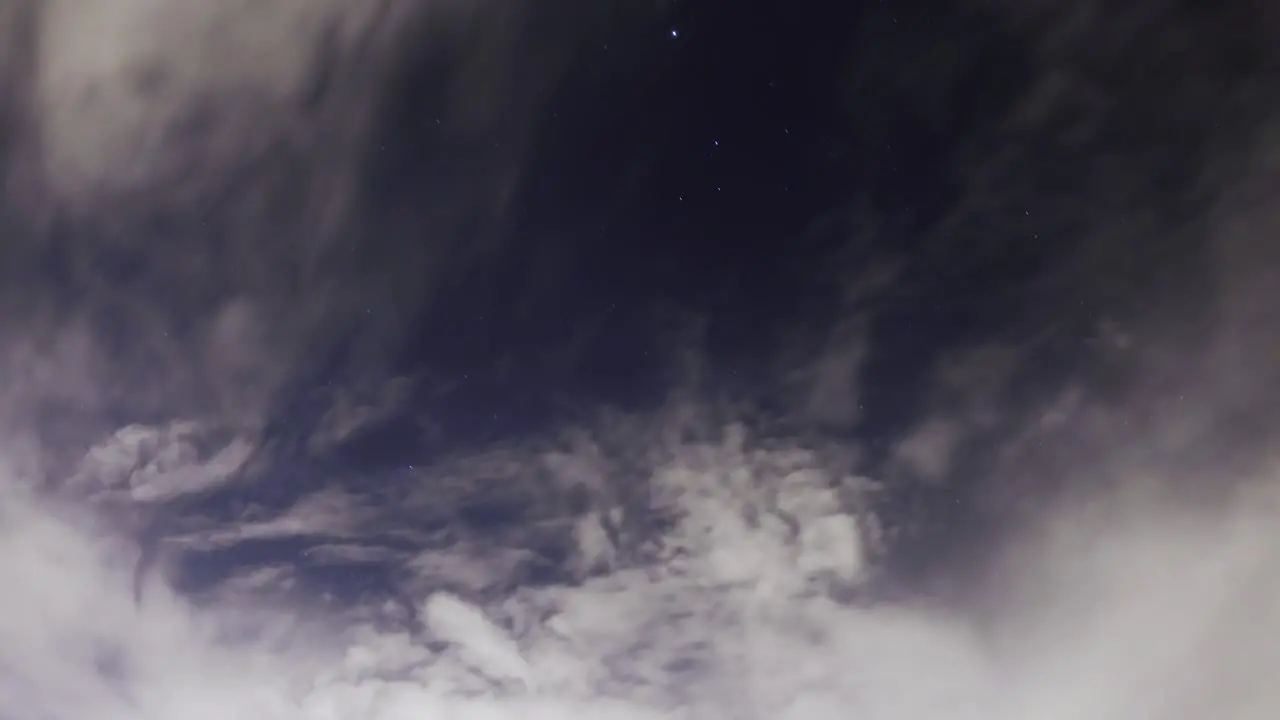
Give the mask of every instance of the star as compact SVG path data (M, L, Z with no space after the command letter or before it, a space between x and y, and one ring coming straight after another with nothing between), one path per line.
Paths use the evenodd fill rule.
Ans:
M678 37L678 30L674 29L673 28L670 32L671 37L675 38Z

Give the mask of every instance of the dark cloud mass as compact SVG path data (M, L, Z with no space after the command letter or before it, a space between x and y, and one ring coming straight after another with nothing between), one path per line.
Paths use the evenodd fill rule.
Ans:
M367 0L0 0L0 622L0 718L677 718L1082 718L1249 720L1276 716L1277 460L1280 336L1278 12L1264 3L1133 2L771 3Z

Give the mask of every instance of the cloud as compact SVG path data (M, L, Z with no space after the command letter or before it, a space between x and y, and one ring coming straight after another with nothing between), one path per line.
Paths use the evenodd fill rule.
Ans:
M1274 666L1280 572L1275 501L1273 288L1264 238L1273 229L1271 115L1251 105L1248 134L1222 131L1184 154L1195 206L1185 215L1164 215L1181 195L1151 184L1168 137L1125 153L1105 142L1107 119L1144 130L1124 92L1152 76L1097 78L1072 24L1017 16L1045 71L1001 119L1033 139L978 158L958 209L897 279L919 283L938 267L976 268L1049 223L1067 238L990 336L950 345L922 369L921 394L884 466L849 448L875 429L867 380L893 345L872 324L898 321L857 300L828 337L831 363L815 362L809 410L849 434L796 433L686 393L654 416L613 416L568 438L525 439L401 473L393 489L343 477L326 486L227 482L245 463L238 418L271 414L253 403L308 372L308 359L394 298L347 275L333 217L271 225L248 203L262 185L210 215L225 227L188 239L194 225L153 231L136 219L170 202L187 217L209 186L235 186L241 176L191 178L139 210L127 196L195 158L237 165L246 117L266 117L275 137L324 145L288 107L341 105L344 68L368 68L355 40L383 26L344 15L347 5L277 3L246 17L236 5L130 4L119 16L65 16L67 5L23 5L52 41L37 48L1 43L3 93L39 103L16 115L42 143L8 168L46 185L19 195L24 224L4 279L50 263L87 294L73 301L29 283L5 284L6 366L5 470L0 488L0 716L63 718L483 718L864 717L890 720L1068 718L1274 718L1280 700L1266 671ZM205 591L183 593L158 576L137 596L134 526L91 502L108 497L175 520L156 526ZM1179 30L1125 15L1097 44L1113 62L1146 36L1160 67L1199 67L1209 53L1180 41ZM169 87L133 70L156 56L192 61L231 49L269 49L261 78L230 62L226 76L179 61ZM950 524L958 506L994 526L995 548L943 531L913 548L892 531L905 522ZM968 593L936 593L922 580L891 596L876 582L908 562L911 550L929 555L934 573L964 580ZM919 491L917 483L895 484L895 460L929 480L945 513L894 513L880 498ZM1096 344L1059 366L1062 329L1104 330L1088 314L1101 311L1130 341ZM522 25L518 13L449 26L490 53ZM189 109L227 112L195 146L173 151ZM1163 257L1146 234L1176 241L1177 263L1147 275L1128 262ZM502 116L495 92L463 105L468 129ZM1250 93L1199 82L1189 99L1244 102ZM118 404L145 418L95 445ZM477 55L466 55L458 85L495 77ZM354 401L304 438L341 436ZM107 91L87 100L104 125L89 127L72 110L93 85ZM332 42L351 61L323 70L312 53ZM303 21L299 47L271 45L288 22ZM72 459L63 466L30 461L32 443ZM321 572L342 573L346 599L325 594ZM1077 179L1071 203L1052 191L1059 170ZM140 155L139 167L120 168L108 139ZM231 427L173 421L193 407ZM1009 233L993 245L963 242L965 228L996 234ZM308 262L314 287L279 280ZM87 17L110 31L81 47ZM103 260L126 280L91 282ZM1025 162L1045 142L1051 169ZM323 160L344 169L351 142ZM370 275L402 258L373 254ZM226 574L203 559L235 556ZM1172 117L1188 97L1156 104ZM156 298L180 289L172 308Z
M871 12L861 28L868 41L854 49L847 88L850 124L869 180L858 200L847 205L858 270L870 255L896 261L895 283L864 298L852 316L865 326L856 359L836 347L819 357L857 380L819 395L826 404L859 408L852 441L865 443L861 471L891 486L874 501L895 530L904 574L932 587L982 584L987 577L970 571L1012 541L1009 533L1050 513L1058 498L1131 481L1129 470L1137 466L1189 495L1210 492L1205 476L1250 477L1278 428L1273 399L1280 387L1264 359L1275 354L1270 308L1280 306L1270 275L1274 221L1275 139L1280 110L1261 89L1274 62L1274 13L1247 14L1229 8L1198 16L1175 2L1141 2L1112 17L1097 3L974 3L955 23L981 22L982 32L894 11ZM883 112L921 129L905 140L943 144L924 174L946 186L937 205L905 212L892 168L908 159L887 149ZM878 31L909 34L936 51L917 54L878 46Z
M543 106L575 51L601 20L589 14L545 32L546 10L529 5L433 3L411 0L350 2L132 0L122 3L21 0L5 4L0 79L4 119L3 152L5 245L0 263L0 342L6 415L12 432L34 426L72 457L124 422L157 423L180 417L228 423L249 431L280 422L313 387L331 381L357 388L380 383L436 304L443 284L505 244L501 221L518 186ZM320 435L350 431L337 410Z
M427 636L402 612L375 594L352 608L294 602L273 570L228 580L222 593L196 603L159 587L140 606L132 600L123 540L80 520L82 510L35 497L7 478L0 569L14 584L0 613L0 710L60 717L203 717L233 711L244 717L395 719L430 711L480 719L518 716L664 718L699 716L934 718L1100 717L1104 718L1265 717L1280 701L1265 671L1275 660L1269 639L1280 622L1269 601L1280 586L1280 557L1275 552L1276 475L1270 474L1217 506L1192 506L1160 485L1134 482L1057 509L1046 524L1023 535L992 588L985 619L931 602L849 604L803 580L848 563L808 539L848 512L830 496L830 478L818 467L792 470L780 484L776 468L803 462L806 450L761 442L729 428L718 443L680 445L669 466L654 467L655 496L678 502L684 521L667 532L665 561L617 569L581 583L534 586L488 601L433 590L414 596ZM802 530L793 538L767 521L779 511ZM774 505L765 490L786 487Z
M252 448L244 438L225 439L197 424L188 421L174 423L162 428L132 425L122 428L109 438L90 448L73 475L64 482L64 491L90 497L126 492L133 503L151 503L171 501L184 496L208 491L230 481L249 458Z

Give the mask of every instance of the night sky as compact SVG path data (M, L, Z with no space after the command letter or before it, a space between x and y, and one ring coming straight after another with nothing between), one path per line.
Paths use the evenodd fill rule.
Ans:
M492 234L501 249L446 279L434 307L405 343L402 369L434 376L449 389L420 396L418 409L434 418L440 448L502 440L581 418L600 404L645 411L665 401L691 353L704 368L692 392L746 402L812 436L840 439L858 447L864 472L900 478L888 502L894 513L932 529L902 555L929 565L957 565L945 547L976 543L1030 497L1053 491L1055 480L1000 482L1008 438L1073 381L1123 397L1150 376L1140 363L1099 353L1099 339L1110 324L1148 329L1157 354L1203 340L1206 295L1213 292L1211 245L1170 228L1191 226L1215 193L1202 178L1207 157L1229 153L1223 108L1239 101L1238 123L1259 111L1241 99L1268 65L1239 34L1249 14L1243 7L1208 15L1189 4L1167 4L1116 18L1116 27L1066 24L1067 8L882 2L769 4L745 11L737 4L683 0L624 21L598 19L565 57L561 73L529 120L527 154L497 222L462 231ZM374 174L408 205L442 178L432 133L441 109L411 71L385 119L389 165ZM942 491L897 467L902 440L932 414L994 412L952 454ZM864 352L834 361L858 388L833 408L813 398L833 390L797 387L793 373L851 347L836 347L854 325ZM430 453L390 424L338 453L349 464L424 462ZM939 390L946 367L978 364L972 389ZM998 485L998 501L965 488Z
M449 422L507 433L541 418L552 393L634 405L659 396L676 346L689 342L743 376L737 393L765 380L780 346L824 330L843 310L833 306L849 267L913 255L961 190L952 166L973 126L1002 111L1027 73L1025 52L990 19L896 10L879 3L834 12L824 6L769 7L748 14L716 3L673 3L657 18L594 35L573 60L534 123L532 152L500 229L507 244L502 256L452 280L447 301L469 308L430 318L407 359L466 382ZM998 318L1000 295L1045 253L1034 240L1005 257L928 280L940 286L912 292L894 308L913 329L893 359L895 385L911 384L926 362L920 343L943 344ZM387 171L408 204L438 149L418 135L431 133L438 108L411 99L423 90L410 85L388 133L395 157ZM939 80L903 80L875 67L888 52L957 40L976 57L960 56ZM930 102L944 104L945 119L931 116ZM858 223L884 227L865 239Z
M1275 666L1280 423L1280 3L1167 0L764 1L690 0L257 0L250 2L0 0L0 583L0 719L252 717L304 718L503 717L748 718L939 717L1259 717L1280 701L1267 669Z
M1274 258L1268 230L1240 234L1220 228L1266 204L1254 166L1270 151L1276 54L1261 5L1151 1L1115 9L1102 3L931 2L755 3L632 0L605 9L577 0L427 11L408 0L363 15L335 2L329 20L255 55L173 31L85 45L78 20L19 2L4 26L0 159L7 166L0 285L11 370L10 425L42 436L48 466L68 468L110 428L187 416L256 439L241 498L222 507L283 507L331 476L386 489L410 468L595 422L606 409L652 415L679 398L814 446L840 448L851 471L886 483L876 502L894 532L891 552L910 577L965 567L955 555L991 547L1040 500L1071 485L1066 461L1172 442L1154 421L1183 387L1199 387L1205 423L1167 462L1210 467L1241 447L1266 445L1272 424L1255 391L1227 378L1270 372L1265 271ZM1083 423L1028 438L1066 404L1118 424Z

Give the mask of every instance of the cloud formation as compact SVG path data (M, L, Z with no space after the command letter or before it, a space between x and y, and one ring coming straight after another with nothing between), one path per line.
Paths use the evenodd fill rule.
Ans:
M1091 503L1059 508L1050 524L1022 537L1017 557L1007 560L987 621L930 602L850 604L832 593L841 582L866 580L866 556L849 555L850 535L817 533L826 519L859 522L832 494L832 478L802 449L770 449L730 427L719 443L676 447L672 463L652 470L654 497L678 504L679 521L666 532L660 561L614 568L581 584L552 583L482 600L422 586L412 592L410 614L375 592L354 605L324 606L299 601L282 586L226 585L239 590L192 601L157 585L139 606L129 591L128 543L81 521L83 509L35 497L7 479L0 565L15 582L2 607L0 709L11 716L176 718L237 712L241 717L391 719L433 712L461 718L550 717L861 717L905 720L1095 716L1104 718L1265 717L1280 701L1266 671L1276 659L1269 639L1280 624L1271 600L1280 587L1274 475L1219 507L1190 507L1155 484L1091 498ZM485 563L454 548L454 563ZM311 532L323 532L323 513Z
M688 392L651 415L609 415L562 437L525 438L403 470L386 483L341 476L258 484L240 474L275 394L325 364L373 364L427 300L400 303L449 268L468 210L499 207L521 159L480 149L493 137L518 141L532 99L491 80L509 77L506 50L528 25L522 12L408 4L135 2L70 14L68 2L1 4L0 89L5 98L6 217L18 232L0 267L4 358L0 535L0 716L62 718L557 718L1187 719L1275 717L1280 699L1265 670L1274 667L1280 570L1276 516L1274 266L1275 108L1222 52L1226 43L1266 57L1269 25L1244 34L1238 17L1213 16L1214 42L1191 43L1187 10L1149 2L1103 27L1088 15L1102 5L1046 3L1001 10L1034 61L1028 84L957 161L961 192L918 252L850 293L799 382L802 409L779 423ZM406 51L390 29L422 22L445 47L446 143L464 148L447 168L480 168L472 182L450 183L419 219L441 234L406 262L396 244L356 233L372 199L356 189L371 164L379 103L368 73L393 72ZM1030 236L1056 236L1042 272L1006 298L1019 301L985 336L955 342L923 366L916 406L881 452L870 446L876 415L868 375L883 365L895 293L927 293L940 268L974 269ZM304 438L318 446L341 441L403 400L395 387L337 404ZM1176 91L1152 81L1170 73L1195 81ZM1133 75L1099 76L1095 57ZM1218 107L1242 110L1216 131ZM31 461L31 446L64 462ZM138 527L156 535L138 548Z
M17 0L4 6L2 63L5 244L1 261L6 412L11 429L42 423L41 433L61 432L63 446L85 443L122 422L163 422L175 416L209 418L243 429L262 428L300 393L328 379L357 387L381 381L428 313L437 313L438 284L460 275L506 241L502 224L544 104L594 18L545 30L547 8L391 0L363 3L333 2L198 3L170 0L105 3ZM408 199L396 184L414 187Z

